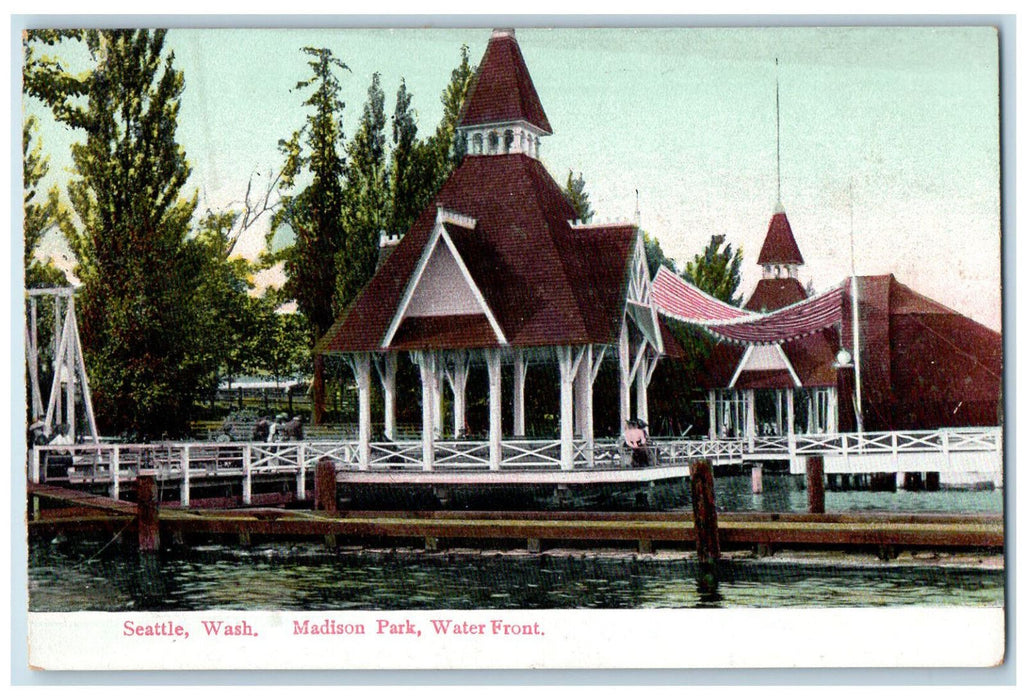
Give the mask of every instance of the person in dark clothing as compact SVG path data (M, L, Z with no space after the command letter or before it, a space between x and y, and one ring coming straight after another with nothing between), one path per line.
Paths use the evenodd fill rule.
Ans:
M629 420L625 431L624 438L626 445L632 450L632 461L631 463L633 468L641 468L649 466L649 456L644 421Z
M254 427L252 435L252 440L255 442L265 442L268 440L270 429L270 424L267 416L259 418Z

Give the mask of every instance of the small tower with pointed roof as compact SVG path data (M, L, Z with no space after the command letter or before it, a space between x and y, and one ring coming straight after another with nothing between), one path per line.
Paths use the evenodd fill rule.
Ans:
M538 159L541 136L553 134L512 29L495 29L492 35L475 77L475 81L457 127L458 137L463 139L467 155L497 155L520 153Z

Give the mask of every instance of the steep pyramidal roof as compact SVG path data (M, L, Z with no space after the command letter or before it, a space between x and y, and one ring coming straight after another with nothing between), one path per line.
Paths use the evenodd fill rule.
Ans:
M790 264L803 265L804 261L791 229L787 216L782 208L778 207L773 216L758 259L758 265Z
M506 122L525 121L549 135L552 131L512 30L498 30L493 33L474 79L459 125L466 126Z
M473 281L511 346L542 346L616 342L623 310L629 265L637 233L632 225L615 225L576 230L567 223L576 216L572 206L540 162L522 154L467 156L348 310L344 318L331 329L321 345L322 351L347 352L383 349L386 333L435 227L438 207L476 219L474 230L445 226ZM499 343L483 317L455 317L438 315L404 320L389 348L494 347Z

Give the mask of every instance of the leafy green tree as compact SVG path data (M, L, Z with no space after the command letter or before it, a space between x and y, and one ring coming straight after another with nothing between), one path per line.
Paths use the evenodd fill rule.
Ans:
M742 249L732 250L731 244L726 244L724 235L713 235L702 253L697 255L690 261L686 263L682 276L685 280L724 302L739 306L742 300L741 295L737 293L741 280L740 272L742 259Z
M451 78L441 97L443 108L443 116L433 135L429 138L429 145L435 156L435 172L433 194L440 188L454 168L459 165L466 153L467 144L456 138L456 130L463 108L474 78L476 70L469 62L469 47L462 44L460 64L451 72Z
M174 54L164 49L164 30L78 30L28 33L25 90L45 102L61 124L85 131L85 142L71 146L76 178L68 186L68 195L78 220L67 217L60 226L77 259L76 273L82 282L79 304L83 346L92 383L94 405L101 430L136 433L142 437L185 433L198 382L195 368L187 360L194 324L193 300L202 261L198 249L187 240L196 198L183 199L180 194L190 172L183 149L174 141L184 77L174 66ZM51 45L68 40L82 41L88 51L91 69L73 74L54 58L32 54L32 45Z
M41 202L37 199L40 194L39 184L49 170L48 158L42 154L42 147L39 141L32 145L33 136L37 127L37 118L30 116L23 122L23 228L24 238L23 259L26 288L67 286L68 282L65 274L50 262L41 262L34 257L44 235L56 226L64 215L59 202L59 190L53 186Z
M676 274L678 274L676 261L666 256L658 240L647 232L643 232L643 242L650 275L655 276L660 267L664 266Z
M396 104L392 119L392 145L389 180L391 191L389 234L403 234L408 230L436 192L437 159L431 145L417 138L418 128L415 114L411 107L412 95L407 90L405 81L401 81L396 98Z
M344 247L344 185L347 169L344 154L343 112L345 105L340 97L341 85L336 72L350 69L327 48L306 47L301 50L309 57L310 77L297 83L296 90L312 90L303 104L310 110L304 126L278 145L285 159L280 181L281 206L272 218L266 242L269 251L275 235L282 228L292 229L294 242L266 260L265 265L283 259L287 281L283 289L288 299L294 299L307 322L308 342L310 348L329 329L339 311L337 304L338 262ZM314 423L321 423L324 413L324 366L319 357L314 366L313 390L314 398ZM310 176L310 184L299 190L300 178Z
M577 218L584 223L590 222L594 215L594 211L591 207L588 194L585 190L585 181L581 173L575 178L572 170L568 172L567 182L564 188L564 193L568 198L577 214Z
M338 276L337 308L343 309L352 301L374 274L378 253L379 235L388 223L389 188L387 176L384 94L380 86L380 76L376 72L372 78L362 116L354 136L347 148L348 162L348 177L344 192L345 241L336 261Z

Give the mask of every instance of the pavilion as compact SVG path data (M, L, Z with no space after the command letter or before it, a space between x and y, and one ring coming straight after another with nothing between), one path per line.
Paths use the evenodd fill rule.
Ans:
M448 432L455 442L465 435L468 372L483 365L488 377L488 467L496 471L504 461L504 435L517 439L525 435L525 378L531 364L554 363L559 367L559 467L567 469L594 461L593 389L602 362L617 363L621 425L631 417L648 418L647 388L664 345L641 233L635 224L583 224L562 190L539 161L541 139L553 133L512 30L493 31L456 130L468 153L359 295L318 346L322 353L341 355L355 374L359 407L359 465L366 470L371 458L371 385L376 376L383 393L385 437L395 439L397 365L409 359L419 368L422 413L420 461L426 471L433 470L439 439ZM502 369L512 369L512 427L502 425ZM452 428L442 424L442 395L451 395ZM392 245L396 238L385 236L382 245Z

